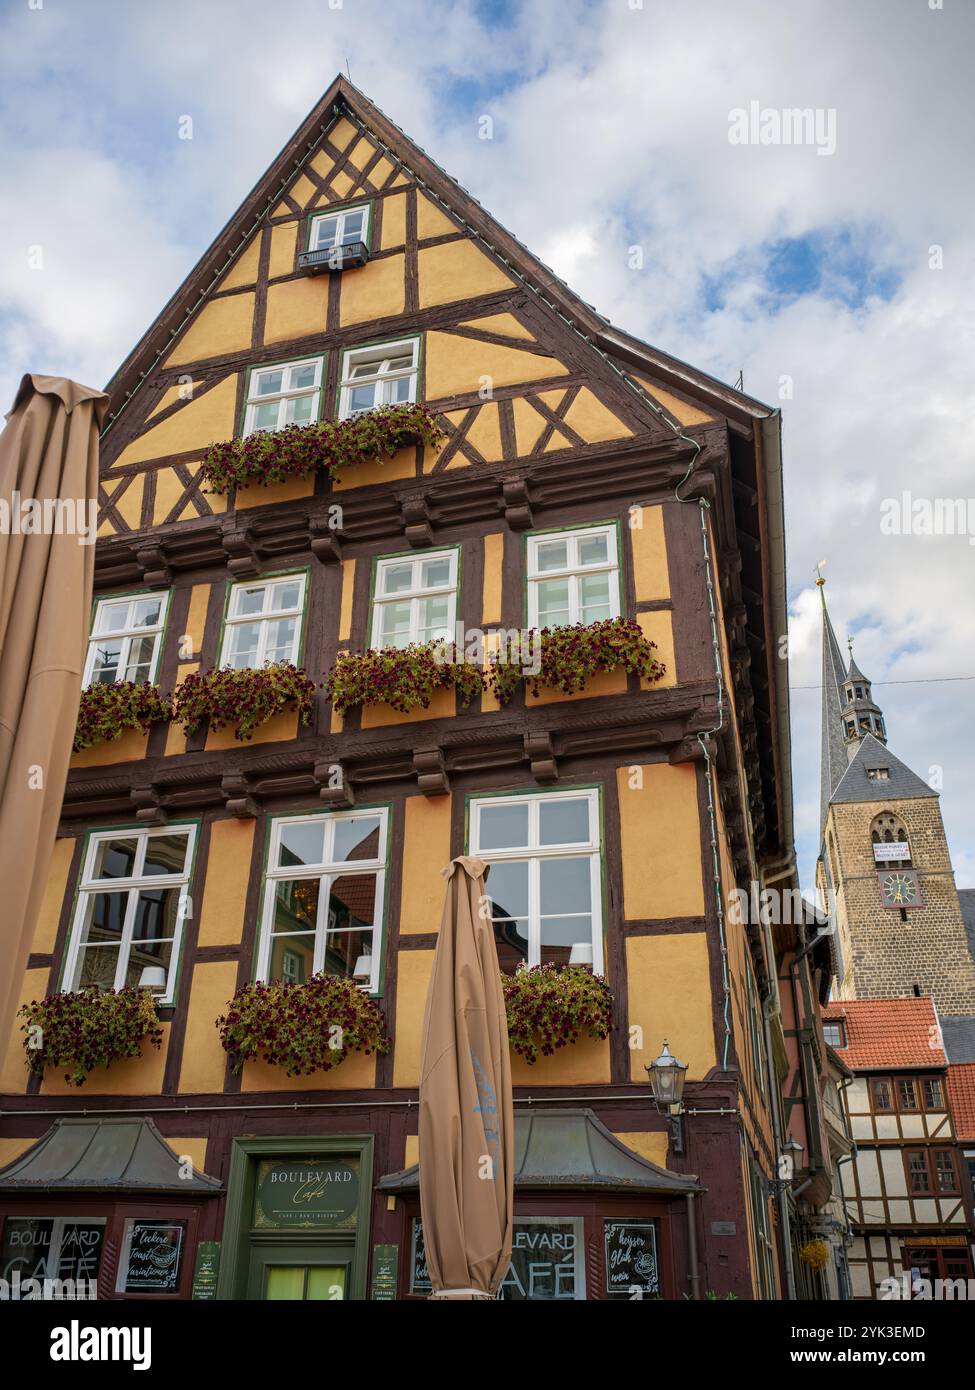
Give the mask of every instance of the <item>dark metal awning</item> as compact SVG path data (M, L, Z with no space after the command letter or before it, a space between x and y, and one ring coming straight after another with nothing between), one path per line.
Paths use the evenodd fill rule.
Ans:
M42 1138L15 1161L0 1170L0 1193L71 1192L177 1193L181 1195L213 1195L223 1191L220 1181L196 1170L189 1176L181 1176L183 1165L149 1118L135 1116L97 1120L89 1118L66 1118L58 1120Z
M665 1170L624 1145L587 1109L555 1109L544 1112L517 1113L515 1117L515 1189L521 1191L560 1188L617 1193L675 1196L703 1190L696 1176ZM419 1188L419 1164L402 1171L384 1176L377 1185L380 1191L396 1194L415 1193Z

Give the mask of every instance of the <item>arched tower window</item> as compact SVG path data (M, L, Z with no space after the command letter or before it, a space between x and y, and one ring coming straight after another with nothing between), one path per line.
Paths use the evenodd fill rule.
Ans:
M874 817L870 826L870 835L877 867L882 868L906 869L912 867L912 860L909 839L905 824L899 815L888 812L883 812ZM890 857L896 850L878 848L882 846L897 846L901 853L896 857Z

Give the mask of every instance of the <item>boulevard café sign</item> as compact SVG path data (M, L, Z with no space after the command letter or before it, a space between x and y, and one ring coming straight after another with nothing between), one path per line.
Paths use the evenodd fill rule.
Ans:
M303 1160L290 1158L282 1160L264 1160L259 1165L255 1198L254 1226L261 1228L315 1228L350 1229L355 1227L360 1187L358 1159Z

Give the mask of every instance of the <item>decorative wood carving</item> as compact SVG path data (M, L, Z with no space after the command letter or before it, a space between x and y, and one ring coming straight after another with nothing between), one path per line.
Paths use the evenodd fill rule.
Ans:
M443 795L450 790L443 750L438 746L414 750L413 762L419 788L426 796Z
M528 530L534 525L527 478L521 477L506 481L503 485L503 498L505 517L508 524L513 530Z
M249 779L245 774L235 772L226 774L221 778L220 789L224 797L227 811L232 815L240 819L255 818L261 810L259 802L253 794Z
M531 773L534 779L540 783L547 784L558 781L558 770L551 733L546 730L525 734L525 753L529 760Z
M234 577L252 577L259 573L258 558L254 543L253 529L250 524L233 515L224 521L221 528L222 547L227 560L227 568Z

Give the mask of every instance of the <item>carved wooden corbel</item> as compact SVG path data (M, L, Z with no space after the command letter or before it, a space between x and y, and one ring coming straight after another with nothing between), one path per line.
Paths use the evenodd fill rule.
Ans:
M551 734L545 730L524 734L525 753L529 760L531 774L535 780L541 783L553 783L558 781L559 773Z
M412 494L401 498L401 508L404 524L405 537L410 546L417 548L433 545L433 534L426 497L422 494Z
M314 766L313 775L318 786L320 799L332 809L350 809L354 803L354 794L345 768L338 762L319 761Z
M240 819L255 818L261 811L260 803L253 794L247 776L240 773L228 773L221 778L221 792L224 797L227 811L232 815Z
M250 577L259 573L259 565L250 524L238 520L235 515L226 519L222 526L222 546L227 559L228 570L235 576Z
M130 788L130 798L133 804L137 808L136 819L141 825L153 825L158 826L167 824L167 813L161 803L160 793L152 785Z
M141 570L143 579L146 585L153 587L168 585L172 582L172 572L167 562L163 545L158 541L150 541L139 545L135 549L135 559Z
M413 753L413 765L416 773L419 790L428 796L448 794L450 787L443 752L438 746L421 749L415 749Z
M533 525L533 518L527 478L507 480L503 485L503 498L504 512L507 523L513 530L529 530Z
M342 534L341 529L330 524L329 513L311 513L308 519L310 550L322 564L337 564L341 562L342 556L341 544Z

